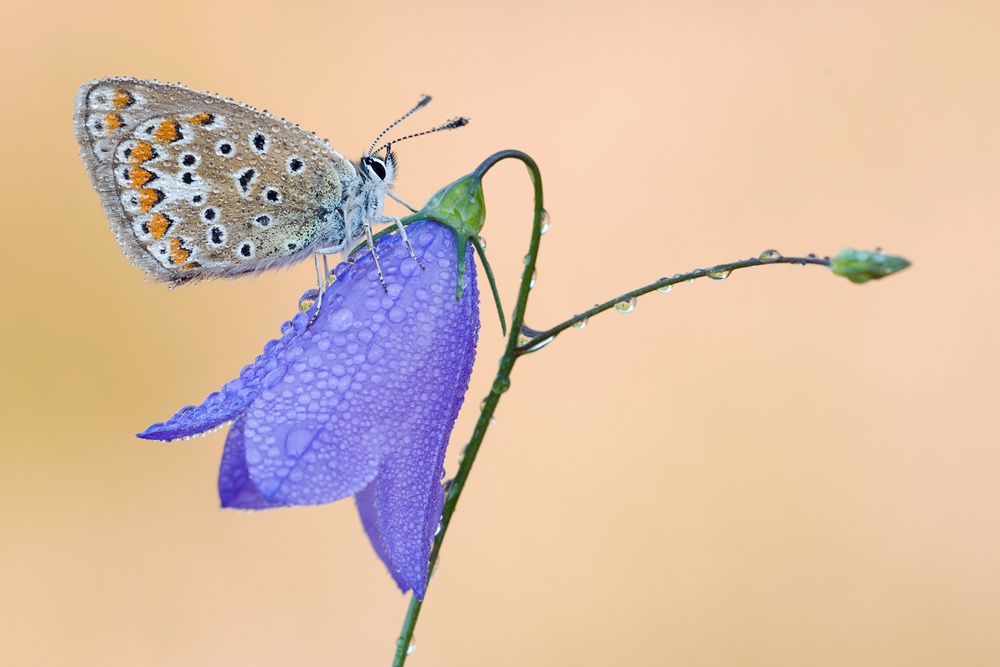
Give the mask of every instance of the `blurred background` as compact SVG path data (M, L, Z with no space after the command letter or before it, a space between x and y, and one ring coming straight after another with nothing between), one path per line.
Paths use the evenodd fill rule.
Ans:
M499 149L520 148L542 168L552 227L544 239L527 323L539 330L656 278L778 249L787 255L880 247L913 260L913 268L888 280L858 287L818 267L766 266L644 297L631 314L607 313L519 363L457 512L418 626L412 665L1000 665L1000 459L996 269L1000 207L1000 5L993 2L431 2L250 2L173 2L169 7L86 3L5 3L0 10L3 224L11 254L0 265L2 377L0 424L0 663L7 665L387 665L407 606L364 537L353 502L252 514L219 511L214 482L225 433L173 445L138 441L132 435L219 388L259 352L315 281L311 263L258 277L174 290L150 283L120 254L79 156L71 125L75 92L93 77L123 75L164 80L242 100L315 131L352 159L424 92L436 100L399 131L418 131L458 114L472 117L470 128L400 144L397 192L416 205ZM523 166L508 161L486 177L488 252L509 310L530 234L531 188ZM504 340L487 301L476 369L447 461L450 475L492 379Z

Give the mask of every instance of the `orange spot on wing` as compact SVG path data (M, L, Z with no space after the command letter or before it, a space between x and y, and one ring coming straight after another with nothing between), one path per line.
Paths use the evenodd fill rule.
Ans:
M177 140L181 138L178 122L173 120L165 120L158 126L153 135L156 142L166 144Z
M130 186L136 188L140 187L152 179L155 176L150 172L140 167L134 167L130 169L129 176Z
M174 264L180 264L186 261L190 255L190 251L181 248L181 240L174 238L169 241L169 248L171 252L171 258Z
M119 109L124 109L134 104L135 100L133 96L127 91L121 89L117 89L113 92L112 101L114 108Z
M162 214L158 213L153 216L152 220L147 224L154 240L159 240L165 233L170 225L170 222L168 218Z
M205 125L211 122L212 118L212 115L208 113L201 113L187 118L188 121L199 125Z
M144 162L153 158L153 150L151 145L147 142L138 142L129 155L129 161L136 164Z
M161 193L153 189L141 189L139 192L138 202L141 211L147 212L160 201Z
M108 132L109 133L121 128L123 123L121 116L116 113L110 113L105 116L104 122Z
M182 269L187 270L193 270L199 268L200 268L200 264L196 262L192 262L185 264L182 268Z

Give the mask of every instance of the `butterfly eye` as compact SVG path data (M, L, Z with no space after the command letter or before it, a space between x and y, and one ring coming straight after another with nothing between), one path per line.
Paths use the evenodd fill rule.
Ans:
M368 164L372 171L377 175L380 180L385 180L387 174L384 163L381 159L377 158L370 159Z

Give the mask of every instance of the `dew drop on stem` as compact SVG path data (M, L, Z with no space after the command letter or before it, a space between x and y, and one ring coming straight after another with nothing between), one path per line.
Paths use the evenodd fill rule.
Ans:
M635 297L626 298L622 297L615 302L614 306L617 311L623 313L631 313L635 309L636 301Z
M534 330L526 325L522 324L518 338L518 345L521 346L527 343L542 332ZM525 350L525 353L534 352L549 344L553 339L555 337L549 337L537 343L529 349Z

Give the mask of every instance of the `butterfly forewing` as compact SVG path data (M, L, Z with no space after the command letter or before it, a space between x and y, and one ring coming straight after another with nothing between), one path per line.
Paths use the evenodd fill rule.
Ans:
M89 173L124 254L158 280L178 283L200 278L236 275L294 262L320 247L329 249L344 245L343 212L338 210L348 190L357 187L358 176L352 163L313 135L242 104L174 85L131 79L102 79L83 86L77 96L74 127Z

